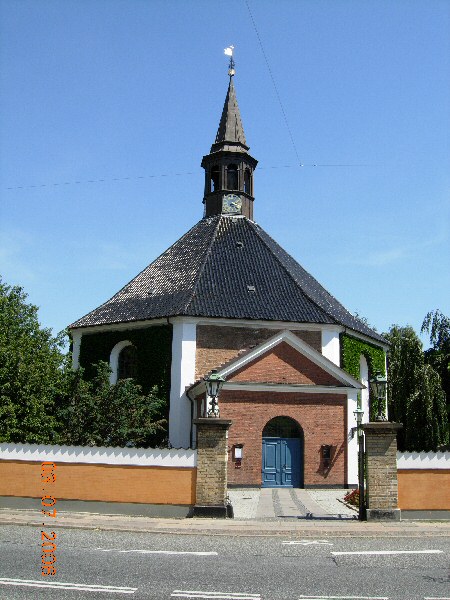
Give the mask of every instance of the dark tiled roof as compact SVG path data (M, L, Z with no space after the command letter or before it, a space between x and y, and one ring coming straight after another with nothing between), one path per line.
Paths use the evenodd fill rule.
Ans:
M353 316L288 254L258 225L246 218L219 215L203 219L114 296L101 306L71 325L72 328L185 315L189 316L300 322L305 323L340 324L377 340L384 341L379 335Z

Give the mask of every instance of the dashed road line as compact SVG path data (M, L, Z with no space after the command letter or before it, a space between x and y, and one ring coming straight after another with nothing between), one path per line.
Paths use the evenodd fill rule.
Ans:
M296 540L294 541L282 541L283 546L284 545L301 545L305 546L312 545L333 545L333 543L332 543L327 540Z
M151 554L174 555L184 555L207 556L218 556L218 552L196 551L180 551L158 550L150 550L132 549L122 550L118 549L114 549L96 548L96 550L104 552L130 553Z
M77 583L61 582L55 582L36 580L26 580L18 579L0 578L0 585L20 586L25 587L43 588L62 589L79 591L102 592L110 593L133 594L137 591L138 588L112 586L104 585L81 584Z
M389 600L389 597L359 596L352 596L348 595L342 596L310 596L312 595L305 596L301 595L303 596L299 596L299 600Z
M244 593L230 592L219 592L197 591L175 590L171 593L171 597L192 598L213 599L232 600L261 600L261 595L259 594Z
M418 551L410 550L372 550L370 551L340 551L332 552L330 553L336 556L351 555L391 555L414 554L440 554L444 552L441 550L416 550Z

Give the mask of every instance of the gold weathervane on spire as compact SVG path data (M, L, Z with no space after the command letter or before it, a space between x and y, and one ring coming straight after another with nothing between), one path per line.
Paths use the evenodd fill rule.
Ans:
M234 46L230 44L230 46L224 49L224 54L230 57L229 67L228 71L228 75L231 77L235 75L235 63L233 57Z

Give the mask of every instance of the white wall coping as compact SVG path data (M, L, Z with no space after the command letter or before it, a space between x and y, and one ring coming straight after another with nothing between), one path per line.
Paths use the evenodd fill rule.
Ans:
M445 469L450 470L450 452L397 452L397 467L399 470L404 469L418 470L433 469Z
M30 444L20 444L0 443L0 460L30 461L43 462L97 464L165 467L180 468L192 468L197 466L197 451L192 449L150 449L106 447L88 447Z

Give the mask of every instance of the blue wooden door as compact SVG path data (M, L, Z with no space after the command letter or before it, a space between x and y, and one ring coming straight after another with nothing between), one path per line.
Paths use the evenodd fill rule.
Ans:
M301 440L297 438L263 438L262 455L262 487L298 487L302 484L301 477L302 470Z

